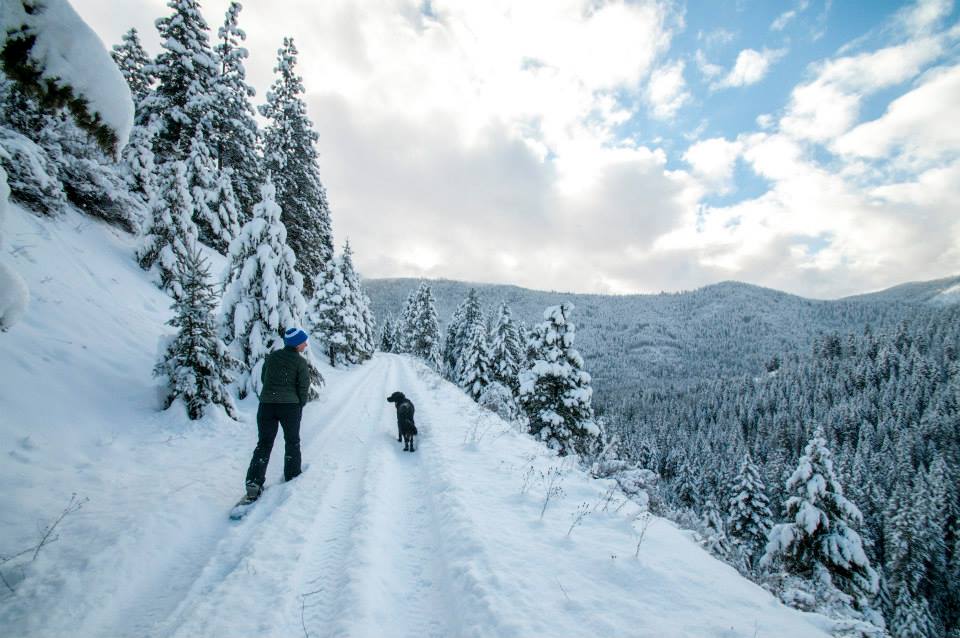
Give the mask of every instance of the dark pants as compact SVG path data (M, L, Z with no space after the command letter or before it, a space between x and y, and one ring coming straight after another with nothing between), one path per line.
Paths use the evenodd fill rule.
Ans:
M283 430L285 447L284 466L284 480L290 480L301 473L301 459L299 431L302 412L301 405L294 403L260 403L257 411L258 441L245 480L261 486L265 483L265 474L279 425Z

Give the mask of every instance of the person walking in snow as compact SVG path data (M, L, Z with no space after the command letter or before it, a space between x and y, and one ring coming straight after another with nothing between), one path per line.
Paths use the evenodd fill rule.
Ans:
M299 433L302 411L307 402L310 381L307 360L300 354L307 348L308 336L301 328L290 328L284 334L284 348L270 353L265 359L261 373L262 387L257 415L258 441L246 477L246 501L256 500L262 493L266 470L278 429L282 427L285 445L284 468L284 477L287 482L301 473L301 457Z

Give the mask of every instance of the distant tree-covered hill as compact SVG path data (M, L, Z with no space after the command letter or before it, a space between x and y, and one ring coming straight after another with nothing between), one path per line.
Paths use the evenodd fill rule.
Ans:
M681 385L743 374L759 374L785 353L810 350L817 334L859 332L868 324L876 331L887 331L909 315L916 304L927 302L960 281L956 278L927 284L908 284L885 292L834 301L811 300L765 288L728 281L689 292L615 296L537 291L511 286L430 280L442 325L446 323L471 288L475 288L487 313L503 300L510 305L515 318L531 326L540 321L545 308L568 300L577 306L572 318L577 326L577 345L587 362L601 408L609 403L608 398L644 389ZM419 279L369 279L364 282L378 320L398 314L408 294L417 287Z

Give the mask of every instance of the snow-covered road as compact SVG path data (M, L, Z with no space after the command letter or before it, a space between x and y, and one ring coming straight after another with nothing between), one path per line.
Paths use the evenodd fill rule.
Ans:
M99 496L104 517L66 530L72 534L52 556L59 563L36 572L0 612L0 619L19 636L107 636L120 638L273 637L629 636L817 636L819 620L782 607L770 596L706 554L671 524L657 519L635 559L636 538L630 508L601 508L605 485L580 473L478 406L419 363L402 356L380 354L363 366L346 371L328 370L329 384L320 403L308 405L303 422L303 455L307 470L291 483L279 482L282 446L278 439L264 496L242 522L226 519L254 441L250 424L219 426L217 431L174 438L169 445L124 448L140 471L127 474L129 482ZM384 399L396 389L407 393L416 403L420 448L412 455L397 444L394 407ZM564 491L539 519L544 489L535 477L551 468L563 473ZM159 471L177 477L175 489L160 489L138 507L130 492L149 490ZM591 506L592 514L568 535L572 511L582 502ZM187 480L192 471L214 480L198 484ZM76 544L86 534L90 547Z

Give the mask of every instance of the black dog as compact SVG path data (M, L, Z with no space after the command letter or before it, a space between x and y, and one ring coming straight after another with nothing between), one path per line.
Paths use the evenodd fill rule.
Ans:
M415 452L414 439L418 432L414 422L414 416L415 408L411 401L402 393L398 391L388 397L386 401L394 403L397 411L398 435L398 442L402 440L405 442L404 451Z

